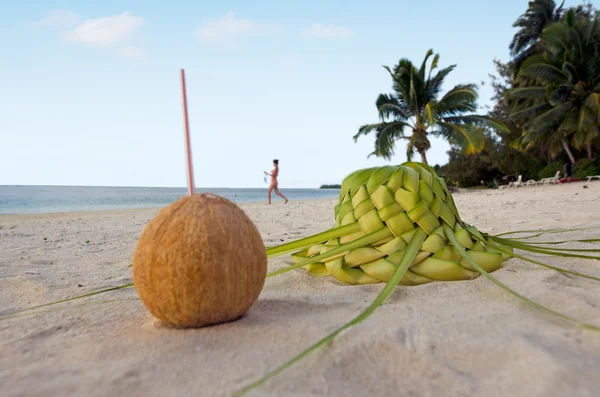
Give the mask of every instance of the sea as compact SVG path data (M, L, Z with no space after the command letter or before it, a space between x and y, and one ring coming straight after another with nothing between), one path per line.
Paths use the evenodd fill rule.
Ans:
M0 214L26 214L127 209L164 207L187 194L187 188L125 187L94 187L72 186L0 186ZM267 202L267 188L196 188L196 194L209 192L226 198L237 203ZM289 200L307 200L330 199L339 198L340 189L292 189L279 189ZM274 204L283 200L272 192L272 200Z

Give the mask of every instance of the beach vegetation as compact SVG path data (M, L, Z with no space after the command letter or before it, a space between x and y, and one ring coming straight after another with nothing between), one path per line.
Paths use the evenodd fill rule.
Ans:
M341 185L337 184L325 184L320 186L320 189L340 189L341 187Z
M564 151L574 165L577 161L572 149L585 150L588 160L593 158L593 145L600 137L600 16L597 12L592 16L570 9L562 20L551 24L544 29L542 35L542 51L534 56L530 56L521 64L516 76L517 80L524 78L524 83L508 91L507 95L511 102L512 108L510 119L522 125L523 131L518 143L525 149L540 148L552 158Z
M500 184L504 184L520 175L526 180L553 177L559 170L564 177L564 168L567 161L575 165L574 176L580 178L590 175L597 175L600 170L592 166L600 155L600 17L597 10L589 3L568 8L549 0L536 0L530 2L524 14L519 17L513 26L520 28L508 46L514 59L508 62L494 60L496 71L489 79L493 90L492 105L488 107L488 116L504 125L505 129L486 129L486 135L489 139L477 156L482 157L485 161L470 159L452 145L447 164L441 166L440 174L444 176L449 184L457 181L461 187L477 186L482 183L474 178L473 174L485 175L487 170L497 170L501 173ZM483 181L487 184L495 179L489 177Z

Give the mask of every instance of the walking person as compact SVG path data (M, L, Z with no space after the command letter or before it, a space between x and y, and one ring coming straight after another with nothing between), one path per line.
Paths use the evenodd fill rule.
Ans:
M279 171L279 159L274 159L273 164L274 168L270 174L264 171L265 175L271 176L271 182L268 189L268 204L271 205L271 192L274 191L277 195L281 197L285 200L285 204L287 204L289 200L279 191L278 186L278 181L277 179Z
M573 171L573 164L572 166L571 162L567 162L565 166L565 176L567 180L567 182L571 182Z

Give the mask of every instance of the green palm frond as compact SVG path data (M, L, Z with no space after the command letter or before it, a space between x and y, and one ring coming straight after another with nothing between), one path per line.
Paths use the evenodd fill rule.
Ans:
M549 103L545 102L546 103L537 104L521 110L514 112L509 116L509 120L514 121L521 121L530 120L535 117L550 109L551 107Z
M585 144L587 136L586 132L582 130L578 129L580 130L575 130L575 133L571 135L570 139L570 143L577 149L582 149L582 148Z
M399 139L407 139L404 133L404 128L411 126L406 123L398 121L398 122L388 122L366 125L360 127L358 133L353 138L355 143L361 135L367 135L374 131L375 133L374 151L367 157L374 156L381 157L390 160L394 153L394 142Z
M583 106L578 109L578 113L573 112L575 117L575 121L573 126L569 126L571 131L577 131L573 134L572 141L573 146L580 149L590 142L594 141L598 134L598 129L600 126L600 93L592 93L587 97Z
M513 39L509 47L511 47L513 55L516 55L523 51L523 49L538 38L537 34L530 32L525 31L527 30L521 29L518 33Z
M363 135L367 135L374 131L376 131L382 127L382 126L387 123L378 123L374 124L369 124L361 126L358 131L353 137L353 141L357 142L358 138Z
M433 70L437 69L439 60L439 54L435 54L435 55L430 68L428 79L429 80L433 71Z
M536 141L536 140L544 137L546 131L556 129L564 119L572 105L569 102L564 104L553 108L534 118L525 132L526 141Z
M410 72L410 92L408 102L411 112L416 113L419 111L420 104L418 95L417 91L418 87L417 88L418 82L417 77L414 68Z
M466 124L455 124L443 122L440 122L441 130L442 135L446 137L450 143L459 147L467 155L479 153L484 149L484 135L482 130L472 125Z
M579 76L579 72L578 72L576 67L571 63L569 62L565 62L562 67L562 70L567 77L567 81L573 83L574 83L580 80Z
M585 40L589 42L594 36L595 35L600 35L600 13L596 13L592 21L588 26L585 32Z
M447 105L451 105L455 103L469 103L474 104L478 97L475 84L466 84L464 85L458 85L453 88L444 95L440 101L442 103Z
M582 57L584 53L584 47L582 42L581 37L578 31L572 28L569 32L569 48L564 49L570 52L572 56L576 59Z
M406 59L401 59L398 65L395 66L392 76L393 85L392 86L393 90L397 93L397 97L399 101L402 101L407 104L408 108L410 109L411 88L412 82L411 78L412 70L414 70L414 67L410 61Z
M570 29L566 24L559 22L550 25L543 31L542 37L545 43L546 47L552 51L557 52L563 50L568 50L570 47L570 42L569 38L570 34Z
M437 117L433 109L434 108L432 103L427 103L429 104L425 105L424 111L424 115L425 121L426 119L429 126L434 125L436 121L436 117Z
M568 81L568 76L560 69L555 66L545 63L536 63L522 68L519 74L520 76L532 78L548 83L551 82L558 82L563 83Z
M477 108L476 100L478 96L473 85L459 85L450 90L440 101L435 104L437 114L441 117L456 116L468 112L474 112Z
M548 98L548 102L553 106L559 106L569 100L570 95L573 90L573 86L569 84L562 84L557 87L552 89Z
M455 69L456 65L452 65L438 71L434 77L429 79L426 83L425 90L424 101L429 102L436 99L440 93L442 88L443 83L446 77Z
M584 103L584 108L587 112L590 118L590 128L595 121L596 125L600 126L600 92L594 92L589 95L586 99Z
M579 116L575 109L570 109L566 116L558 128L557 133L563 137L570 135L574 131L578 131L579 118L580 114Z
M533 99L544 98L546 95L546 87L525 87L523 88L517 88L507 91L507 97L510 99Z
M419 70L419 78L421 81L425 81L425 75L427 63L428 59L434 54L432 49L429 49L423 61L420 69Z
M389 66L385 65L383 65L383 68L388 71L388 72L392 78L393 80L395 76L395 74L394 73Z
M408 141L406 153L407 161L411 161L416 151L415 146L417 136L416 134L412 134Z
M523 53L522 59L515 59L514 63L517 73L516 77L525 77L520 74L521 70L531 65L536 64L548 62L543 53L544 48L540 45L533 46L527 53Z
M396 120L405 120L410 117L408 108L405 103L401 102L391 94L380 94L376 101L376 106L378 110L380 117L382 121L388 118L392 118Z
M444 117L442 121L454 124L467 124L475 126L484 127L486 126L494 129L500 132L508 132L510 131L507 126L500 122L499 122L488 116L474 115L467 115L463 116L458 116Z

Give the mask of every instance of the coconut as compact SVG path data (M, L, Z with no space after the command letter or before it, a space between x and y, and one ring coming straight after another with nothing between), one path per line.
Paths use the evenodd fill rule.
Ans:
M267 258L264 243L255 225L239 206L224 198L210 193L183 197L160 211L148 224L138 242L133 259L133 281L141 300L151 313L165 324L176 327L201 327L235 320L241 317L256 301L264 285L267 267Z

